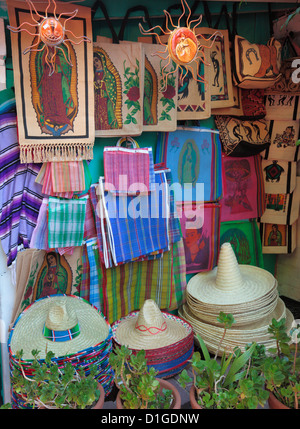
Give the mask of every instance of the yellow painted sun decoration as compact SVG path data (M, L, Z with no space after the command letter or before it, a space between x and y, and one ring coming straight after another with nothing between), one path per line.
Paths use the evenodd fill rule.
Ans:
M180 71L179 78L181 84L190 69L194 80L207 83L205 79L199 74L199 67L200 61L206 65L210 65L206 60L204 49L210 49L218 36L223 37L219 31L214 32L207 40L202 34L196 34L195 29L202 21L202 14L197 19L190 21L191 14L191 10L186 0L181 0L182 8L183 12L179 18L177 26L174 25L170 12L163 10L166 17L166 32L160 26L156 26L148 30L144 30L141 24L139 24L140 31L144 35L155 35L159 44L165 46L164 51L158 51L151 55L156 55L167 62L162 69L162 74L165 87L169 73L174 73L178 70ZM152 31L157 28L160 29L163 34L169 36L167 44L163 43L157 33ZM180 27L181 18L185 15L185 5L188 10L188 14L185 27ZM170 64L172 60L176 65L175 69L166 73L166 69ZM210 45L206 44L204 45L197 39L199 37L206 42L212 41ZM196 63L197 72L195 77L193 65L191 64ZM174 29L170 30L168 27L168 20ZM162 56L158 54L166 54L166 58ZM194 23L193 27L190 26Z
M21 23L19 27L14 27L8 26L8 29L12 32L16 33L21 31L25 31L30 35L37 37L37 41L23 51L23 53L42 51L46 48L46 62L49 67L49 76L55 72L55 57L58 49L62 51L65 58L69 65L72 66L68 42L78 45L83 42L87 42L91 43L91 40L85 36L76 37L71 30L66 29L66 23L75 17L78 13L78 9L76 9L72 12L67 12L56 15L56 10L57 6L55 0L49 0L44 15L39 14L31 0L26 0L29 6L32 20L34 23L26 22ZM25 28L26 25L37 28L35 33L30 32L27 28ZM54 6L52 16L48 16L49 10L52 2ZM61 43L65 45L67 49L67 57L65 51L60 47ZM41 42L43 43L42 48L37 49ZM69 17L64 19L64 15ZM69 38L70 35L73 39Z

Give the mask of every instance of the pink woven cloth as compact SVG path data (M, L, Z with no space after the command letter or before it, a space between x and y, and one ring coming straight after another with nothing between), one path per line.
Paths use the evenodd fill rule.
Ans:
M83 164L82 162L69 161L67 162L54 162L44 163L36 180L36 182L42 184L42 192L44 195L55 196L66 198L73 198L74 192L81 192L85 190L85 176Z
M72 192L81 192L85 190L85 180L84 167L82 161L68 161L64 162L51 162L51 175L53 190L55 193Z
M149 148L135 148L109 147L104 147L104 167L105 189L107 191L125 193L135 193L138 191L143 192L149 192L150 188L150 161Z

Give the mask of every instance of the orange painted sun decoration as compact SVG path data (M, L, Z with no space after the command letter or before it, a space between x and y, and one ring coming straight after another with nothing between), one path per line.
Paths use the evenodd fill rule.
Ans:
M36 9L32 1L30 0L26 0L29 6L31 16L33 23L27 22L28 21L21 23L19 27L14 27L8 26L8 29L12 32L16 33L21 31L25 31L30 35L37 37L37 41L23 51L23 53L42 51L46 48L46 62L49 67L49 76L55 72L55 57L58 49L62 51L65 58L69 65L72 66L68 42L72 44L79 44L83 42L87 42L91 43L91 40L85 36L76 37L74 33L66 28L66 24L78 14L78 8L71 12L60 13L57 17L56 10L57 6L55 0L49 0L44 15L41 15ZM48 16L50 6L52 1L54 6L52 14L54 16ZM27 28L25 28L26 25L30 27L35 27L35 33L33 33ZM65 45L67 49L67 56L64 50L60 47L61 43ZM37 48L41 42L44 44L41 48ZM65 14L68 18L62 18Z
M148 30L144 30L141 24L139 24L140 31L144 35L155 35L159 44L165 46L164 51L158 51L151 55L156 55L167 62L162 69L162 73L165 86L166 84L168 75L174 73L178 70L180 71L179 78L181 84L190 69L194 80L207 83L205 79L199 74L199 67L200 61L206 65L210 65L206 60L204 49L210 49L218 36L222 37L221 33L217 31L215 32L207 39L201 34L196 34L195 29L202 21L202 14L197 19L190 21L191 14L191 10L186 0L181 0L182 8L183 11L178 20L177 26L173 23L172 18L169 12L165 10L164 11L166 18L166 32L160 26L156 26ZM169 36L167 44L163 43L157 33L152 31L157 28L160 29L163 34ZM181 18L185 15L185 5L188 10L188 14L185 27L180 27ZM177 65L173 71L166 72L166 69L170 64L172 60ZM210 45L204 45L198 40L198 36L207 42L211 41ZM191 64L196 63L196 67L197 71L195 76L193 65ZM174 30L169 29L168 24L169 20ZM158 54L166 54L165 57ZM193 27L190 26L194 23Z

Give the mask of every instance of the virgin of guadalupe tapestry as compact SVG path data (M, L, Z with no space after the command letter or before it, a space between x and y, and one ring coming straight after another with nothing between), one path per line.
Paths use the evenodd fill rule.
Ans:
M93 50L94 78L94 85L95 133L96 137L108 137L130 135L140 135L143 130L143 102L144 80L144 55L141 43L127 43L117 44L101 42L95 42Z
M222 160L221 145L218 131L204 128L192 127L178 127L176 132L162 133L158 134L156 150L156 163L165 163L166 167L171 169L172 173L174 193L176 201L216 201L222 197Z
M72 255L61 255L55 251L49 251L29 249L33 252L30 259L30 265L29 274L25 283L24 281L24 289L22 295L20 291L19 307L15 314L15 318L31 303L40 298L50 295L58 294L79 295L81 281L82 267L82 247L75 247Z
M177 210L181 225L185 252L186 264L186 273L189 274L212 270L215 266L217 262L220 233L220 203L207 203L177 202Z
M94 129L94 103L92 57L93 53L92 40L91 9L86 7L64 3L49 2L47 7L39 2L35 7L30 0L26 2L17 0L8 2L8 12L10 24L16 100L18 116L18 126L21 163L93 159Z
M143 106L143 131L175 131L177 124L177 115L178 71L175 72L176 66L172 61L170 64L165 64L161 56L156 55L158 50L158 45L152 43L152 38L144 37L139 37L137 42L141 41L144 55L144 83ZM136 42L120 41L120 44L127 43L136 43ZM166 80L164 80L164 73L166 76Z
M259 217L263 214L265 207L265 195L261 161L260 154L249 157L241 157L235 158L223 156L224 192L222 201L221 216L221 222L228 221L244 220Z
M162 70L164 66L164 61L159 57L153 54L157 51L158 46L154 44L143 43L143 49L145 57L144 87L143 110L143 131L175 131L177 124L177 101L178 87L177 83L178 77L178 71L174 72L176 64L172 63L165 68L165 74L169 72L166 83L163 82Z
M294 224L290 225L279 224L275 223L259 223L262 245L262 254L291 254L295 250L297 243L297 222L294 222Z

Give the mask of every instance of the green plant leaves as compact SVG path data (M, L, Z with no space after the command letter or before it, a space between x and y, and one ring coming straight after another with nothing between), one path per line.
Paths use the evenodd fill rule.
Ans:
M234 359L229 369L225 378L224 384L225 388L227 386L237 379L238 375L238 371L244 367L245 365L249 360L252 354L255 349L256 345L254 342L248 350L247 350L241 355L236 359Z
M232 314L227 314L223 312L220 312L217 318L217 321L222 324L224 325L224 329L229 329L235 321L235 320Z
M236 347L231 353L223 352L220 361L216 356L212 357L203 339L197 334L197 339L199 343L199 351L195 351L190 362L194 378L189 376L186 370L183 370L179 378L180 384L184 387L190 382L194 383L198 402L202 408L223 409L255 409L259 404L263 406L268 399L269 393L265 388L265 381L262 375L261 369L266 357L265 348L255 343L250 344L246 346L244 351ZM220 312L218 318L218 322L224 326L224 333L219 343L221 343L226 334L226 330L231 328L234 321L233 315Z
M133 352L124 345L115 349L114 353L111 354L109 358L110 363L115 373L115 382L119 389L124 408L129 409L146 409L169 408L170 403L170 398L173 398L171 391L167 390L160 393L160 385L159 381L156 377L158 372L155 368L147 365L146 354L145 350L141 350L136 353L131 353Z
M53 359L54 353L48 352L43 362L39 358L39 351L33 349L32 376L24 378L18 367L15 367L12 373L12 384L15 392L23 398L26 404L35 407L42 405L48 408L85 408L91 405L99 398L100 394L95 376L97 369L94 365L90 365L90 374L86 376L83 369L76 370L69 361L59 367ZM22 357L22 350L17 356Z

